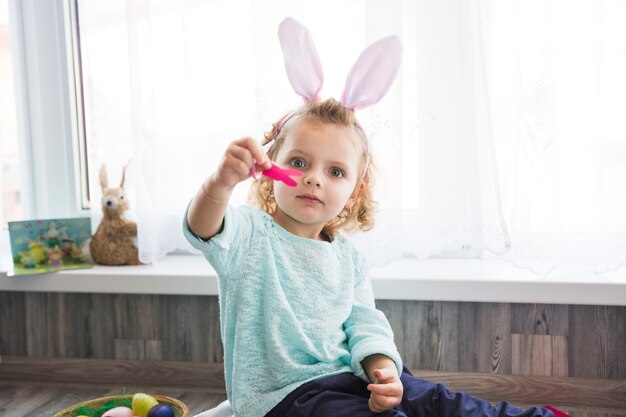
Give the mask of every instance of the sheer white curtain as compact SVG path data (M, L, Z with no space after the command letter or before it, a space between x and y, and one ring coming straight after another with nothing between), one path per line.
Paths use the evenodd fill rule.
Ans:
M558 1L470 0L340 1L218 1L121 0L98 4L80 1L91 167L93 174L103 162L119 167L132 158L128 180L138 226L140 257L149 263L172 251L190 249L180 233L183 211L204 177L213 171L229 141L247 134L259 138L282 113L300 104L286 78L276 32L278 23L289 14L307 25L313 34L325 72L324 96L340 97L347 72L362 49L377 38L394 33L401 37L405 49L400 77L382 103L357 114L369 133L379 174L377 192L380 208L376 229L354 237L376 265L401 257L464 256L500 257L542 273L554 272L559 265L571 265L573 260L588 268L603 270L621 264L626 256L624 241L625 198L619 187L626 178L624 156L626 133L620 118L625 109L624 54L623 2L590 0L575 2ZM233 201L238 204L246 201L247 184L241 184Z
M404 4L402 25L405 49L401 83L402 100L385 104L399 107L385 109L388 114L397 114L390 126L401 126L394 134L393 148L389 148L388 142L374 141L385 149L375 148L376 157L382 156L386 193L378 227L372 232L373 238L364 235L359 239L373 255L374 263L380 263L403 256L411 256L423 259L435 256L478 257L482 248L494 253L504 253L509 247L506 225L502 216L489 113L488 68L485 56L481 10L476 1L425 1Z
M377 260L389 260L402 254L425 258L436 256L479 256L485 259L502 259L542 275L567 276L590 272L598 274L626 265L626 124L623 116L626 112L626 6L623 1L565 1L476 0L464 2L416 2L402 20L405 38L415 40L415 48L406 52L404 65L401 145L395 150L403 166L392 172L392 181L400 181L399 200L390 199L392 209L383 212L383 226L377 240L367 240Z
M626 118L626 24L626 2L585 0L577 1L553 0L548 1L505 1L481 2L484 11L488 9L493 19L482 21L489 58L492 105L487 114L493 127L497 163L502 193L501 200L511 238L511 249L501 257L543 274L558 274L584 270L601 273L626 263Z

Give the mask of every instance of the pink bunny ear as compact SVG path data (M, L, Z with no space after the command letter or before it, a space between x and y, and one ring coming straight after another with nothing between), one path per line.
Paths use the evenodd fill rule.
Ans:
M318 54L310 33L301 23L290 17L283 20L279 26L278 35L283 52L286 70L290 82L295 92L307 101L314 101L317 99L323 83L323 73Z
M400 68L402 49L398 36L388 36L372 44L363 51L348 74L341 101L344 107L356 110L370 106L381 100L388 91Z

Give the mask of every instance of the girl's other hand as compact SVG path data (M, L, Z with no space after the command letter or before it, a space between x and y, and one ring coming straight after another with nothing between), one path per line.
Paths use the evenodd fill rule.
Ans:
M392 409L400 404L403 396L403 387L396 369L386 368L374 370L375 378L374 383L368 385L367 388L371 393L368 403L369 409L374 413L380 413Z
M251 169L256 160L256 169L262 170L271 168L271 162L259 144L252 137L245 137L234 141L228 146L215 174L214 175L214 181L218 184L228 188L232 188L238 183L245 180L250 177Z

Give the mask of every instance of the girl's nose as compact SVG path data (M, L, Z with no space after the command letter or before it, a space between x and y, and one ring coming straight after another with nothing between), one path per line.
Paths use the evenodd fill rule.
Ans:
M319 177L314 171L312 171L308 173L304 176L303 182L308 186L318 187L317 188L321 187L321 180L320 182Z

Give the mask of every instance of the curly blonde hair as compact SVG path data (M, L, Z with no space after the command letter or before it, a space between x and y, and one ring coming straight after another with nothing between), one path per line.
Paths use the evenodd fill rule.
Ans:
M360 140L362 147L362 155L360 160L359 169L363 173L356 186L359 190L356 200L351 207L346 207L333 219L328 222L322 230L322 234L332 239L337 235L340 230L353 231L357 229L368 231L374 226L374 211L376 204L373 198L373 175L374 167L367 145L367 139L364 132L357 121L353 110L345 108L341 103L330 98L321 102L307 103L294 112L289 113L273 124L271 132L265 132L263 146L273 142L267 154L270 159L274 161L289 132L300 122L312 120L352 128ZM262 210L271 215L276 211L277 205L274 194L274 181L266 176L262 176L259 181L253 182L251 190L251 196L254 203Z

